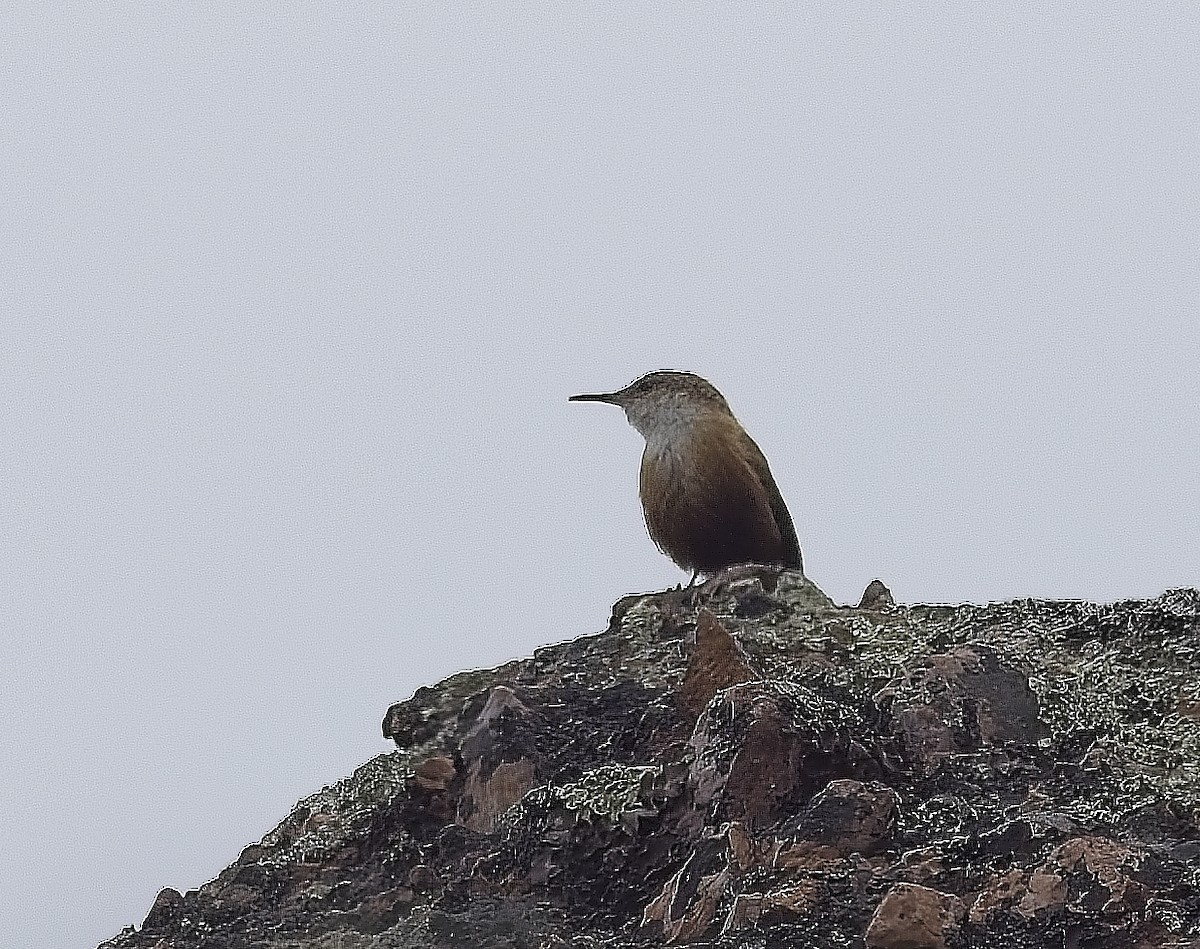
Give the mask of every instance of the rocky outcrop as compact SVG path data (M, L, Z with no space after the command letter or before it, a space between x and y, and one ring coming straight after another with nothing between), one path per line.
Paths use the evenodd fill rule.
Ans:
M143 923L105 944L108 949L284 949L571 947L581 949L678 945L789 949L953 949L965 947L1200 947L1200 593L1180 589L1151 600L1104 605L1026 600L985 606L897 606L881 583L855 608L836 607L798 573L744 571L700 588L622 599L606 631L553 646L493 670L461 673L388 709L383 730L398 747L302 802L279 826L198 892L160 894Z

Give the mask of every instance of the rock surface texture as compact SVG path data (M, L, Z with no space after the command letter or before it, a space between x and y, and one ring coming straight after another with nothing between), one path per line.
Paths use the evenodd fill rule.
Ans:
M1177 589L1152 600L1103 605L1025 600L985 606L896 606L883 588L857 608L837 607L798 573L749 573L692 590L626 598L618 603L607 631L549 647L495 669L458 674L388 709L383 731L398 747L309 798L209 884L186 894L163 890L143 923L106 942L107 949L444 949L607 949L677 945L769 949L1028 947L1200 948L1200 592Z

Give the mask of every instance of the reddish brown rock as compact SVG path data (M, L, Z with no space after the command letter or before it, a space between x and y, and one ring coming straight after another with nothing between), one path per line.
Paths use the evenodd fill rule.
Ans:
M723 788L726 815L732 818L745 820L750 826L767 821L779 813L779 804L795 790L800 762L806 750L805 742L787 729L777 707L767 701L754 707L754 719L747 731L740 748L734 754Z
M1089 836L1070 839L1054 849L1046 861L1047 865L1057 865L1071 881L1068 891L1068 908L1077 912L1091 912L1098 902L1100 915L1110 917L1124 917L1143 909L1147 900L1144 888L1133 876L1142 861L1142 853L1136 849L1107 838Z
M467 768L466 780L458 806L458 821L473 830L484 833L491 831L498 817L537 784L537 767L529 757L515 757L520 749L506 737L505 722L518 722L529 717L529 711L510 687L498 686L491 690L483 707L463 742L461 753Z
M977 895L971 910L972 922L983 923L994 912L1007 912L1029 919L1042 915L1070 912L1088 915L1098 920L1104 917L1125 917L1144 908L1146 901L1144 887L1133 877L1141 861L1141 854L1136 850L1112 840L1096 837L1075 837L1052 849L1041 865L1025 870L1014 869L998 876Z
M872 949L945 949L950 938L958 931L965 915L965 907L957 897L915 884L899 883L888 891L871 920L865 935L865 944Z
M1049 906L1061 906L1065 898L1065 887L1061 893L1050 894L1041 886L1037 896L1022 908L1021 904L1028 892L1029 874L1019 869L1010 869L994 876L989 882L975 897L971 904L970 915L971 922L983 925L993 913L1003 910L1011 910L1027 916Z
M789 917L802 917L812 911L816 903L824 896L822 883L815 877L800 880L762 893L743 893L736 896L721 928L722 936L742 930L769 928L774 920Z
M688 860L666 883L659 894L643 911L642 929L660 932L663 940L669 944L687 942L699 937L710 927L730 876L720 838L710 838L698 843Z
M536 771L532 762L526 758L516 762L501 762L486 778L473 771L469 776L464 793L464 800L469 802L470 808L460 819L464 825L474 830L486 833L493 829L497 817L522 798L524 794L537 784Z
M699 715L717 692L731 686L758 678L753 671L746 656L734 638L708 609L700 609L697 616L695 642L680 691L680 703L691 715Z
M705 814L720 820L742 820L753 830L794 812L830 779L830 772L853 773L864 751L849 738L847 726L854 717L819 692L800 686L781 687L778 683L749 682L720 691L697 721L690 744L694 756L688 781L694 793L694 807L681 826L690 829Z
M898 863L890 869L892 876L909 883L926 884L943 874L946 870L946 856L939 846L930 846L908 851L902 854Z
M415 781L419 787L429 791L445 791L458 774L451 759L443 755L436 755L427 759L415 768Z
M889 705L908 760L923 768L930 768L942 757L1012 743L1035 744L1049 733L1039 716L1039 704L1025 673L1001 661L994 651L984 645L961 646L934 656L889 685L876 696L876 700Z
M852 779L834 779L815 795L795 826L791 830L791 834L829 843L843 853L858 852L869 855L890 841L898 816L899 795L880 782L864 782Z

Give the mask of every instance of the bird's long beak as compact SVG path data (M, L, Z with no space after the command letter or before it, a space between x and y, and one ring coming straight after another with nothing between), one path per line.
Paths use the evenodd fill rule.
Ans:
M602 402L616 405L620 405L619 397L619 393L601 393L597 394L582 394L570 396L568 401L585 401Z

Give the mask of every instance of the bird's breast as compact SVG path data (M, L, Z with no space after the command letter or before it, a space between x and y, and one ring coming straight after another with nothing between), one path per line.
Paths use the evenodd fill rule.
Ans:
M710 425L695 425L670 441L648 439L641 466L640 491L647 527L656 544L683 567L704 570L741 562L773 563L782 560L780 530L773 519L768 492L747 460L749 439L737 424L717 421Z

